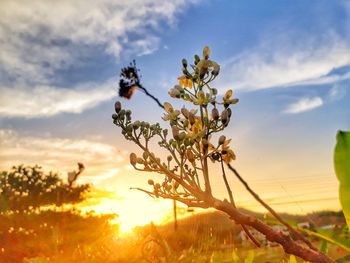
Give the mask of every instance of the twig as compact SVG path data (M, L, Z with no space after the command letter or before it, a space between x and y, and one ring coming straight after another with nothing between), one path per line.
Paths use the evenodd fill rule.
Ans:
M232 191L228 182L227 179L223 163L222 156L221 159L221 163L222 173L225 185L229 196L230 202L235 208L237 208L236 207L233 196ZM248 228L243 224L241 224L241 226L244 231L252 242L258 247L262 246L260 244L250 232Z
M146 88L144 88L140 83L138 86L139 90L140 89L148 96L154 100L158 105L160 107L164 109L165 109L162 103L154 96L148 92Z
M274 209L270 207L267 203L260 198L259 195L252 190L248 184L240 175L237 170L228 163L227 165L228 167L235 175L253 197L271 213L277 220L285 226L286 226L288 230L292 233L300 240L307 244L311 249L316 250L317 250L312 244L290 225L274 211Z
M254 217L245 214L241 212L226 200L223 201L213 198L212 202L212 206L218 210L222 211L228 215L236 222L242 224L248 225L255 229L266 236L267 240L280 244L283 248L286 253L295 255L307 261L318 263L335 263L335 261L328 257L328 256L317 250L314 250L297 242L292 240L290 236L280 231L274 231L270 226L258 219Z

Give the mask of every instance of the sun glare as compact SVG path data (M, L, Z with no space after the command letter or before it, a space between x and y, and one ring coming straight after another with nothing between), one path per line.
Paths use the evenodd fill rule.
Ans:
M114 197L104 198L99 198L92 203L94 204L82 203L79 208L84 212L93 211L97 214L115 214L118 216L111 222L119 225L119 229L121 236L132 232L133 228L151 223L159 224L164 222L171 216L172 210L172 202L168 200L158 200L149 198L140 193L132 192L122 196L123 198Z

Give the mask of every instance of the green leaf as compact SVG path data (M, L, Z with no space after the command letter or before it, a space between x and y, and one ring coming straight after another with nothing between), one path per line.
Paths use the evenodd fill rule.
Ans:
M320 251L325 254L328 252L327 241L326 240L322 240L321 244Z
M340 184L339 189L339 197L343 212L347 222L348 226L350 226L350 132L338 131L336 138L337 142L334 153L334 166L336 174Z

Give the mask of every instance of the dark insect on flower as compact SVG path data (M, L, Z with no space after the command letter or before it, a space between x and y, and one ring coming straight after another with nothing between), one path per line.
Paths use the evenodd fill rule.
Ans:
M142 91L143 92L157 103L159 107L164 108L163 104L154 96L148 92L146 88L142 86L140 81L141 77L139 74L139 69L137 69L135 60L133 60L133 62L128 66L124 68L122 68L120 76L119 85L119 96L124 98L129 99L133 96L135 90L137 89Z
M136 68L136 64L135 59L130 65L124 68L122 68L120 76L119 87L119 96L124 98L129 99L131 98L136 88L140 87L140 77L138 74L139 70Z

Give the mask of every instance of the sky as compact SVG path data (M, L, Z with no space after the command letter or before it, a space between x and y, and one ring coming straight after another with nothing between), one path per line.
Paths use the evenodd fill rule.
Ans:
M212 49L211 58L221 64L221 72L214 85L221 93L230 88L240 100L233 110L233 120L224 134L232 139L232 146L237 156L234 165L256 191L279 212L305 213L325 209L339 210L337 183L334 173L332 157L337 129L350 130L350 2L341 0L295 1L279 0L263 1L199 0L183 1L131 0L99 1L87 0L65 1L34 1L4 0L0 2L0 169L5 170L16 164L41 164L45 169L59 171L64 178L67 172L75 169L78 161L85 163L86 169L79 182L92 183L94 187L112 193L89 207L97 211L118 213L122 230L152 220L158 222L167 217L171 207L171 201L154 200L128 188L135 186L144 186L150 175L133 171L128 163L130 151L138 152L137 147L124 140L117 127L113 125L111 117L117 97L118 77L121 68L135 58L141 71L143 85L162 101L173 102L167 93L181 74L181 58L190 60L207 45ZM153 101L139 92L129 101L122 101L123 106L132 109L134 118L157 122L163 114ZM231 180L237 205L263 212L232 176ZM212 167L212 181L217 197L226 198L224 188L216 169Z

